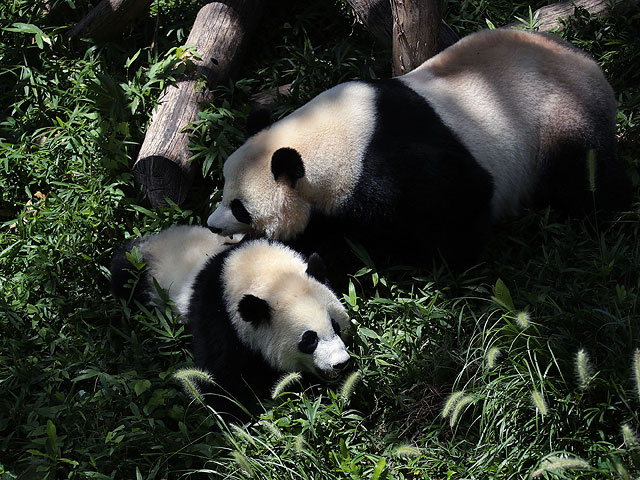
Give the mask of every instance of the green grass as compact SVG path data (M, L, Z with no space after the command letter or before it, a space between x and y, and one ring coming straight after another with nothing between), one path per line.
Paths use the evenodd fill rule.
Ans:
M67 43L63 33L91 8L87 1L55 1L48 16L29 0L0 3L0 54L0 479L25 478L179 478L203 472L203 478L335 479L500 478L637 478L640 474L640 243L638 210L623 213L607 228L594 233L591 219L566 219L549 210L535 211L497 227L480 265L457 277L443 269L373 271L366 267L352 275L350 288L341 293L353 319L350 344L359 372L344 385L313 386L291 377L278 385L272 398L262 398L263 413L242 427L227 425L182 386L192 362L188 330L175 321L169 308L135 311L109 294L107 266L113 251L129 237L157 231L175 223L202 223L220 196L220 166L228 154L242 142L249 95L292 82L292 96L278 100L274 115L283 116L321 91L345 79L389 76L389 51L371 41L362 27L353 24L345 5L319 2L274 3L235 82L222 85L194 128L192 151L207 178L196 182L185 204L150 211L134 186L130 170L159 92L186 66L183 44L198 1L157 1L127 34L130 39L109 44ZM619 150L637 187L640 155L640 13L596 19L582 13L564 31L566 38L598 59L619 97ZM446 2L445 18L460 34L529 17L529 4L506 2Z

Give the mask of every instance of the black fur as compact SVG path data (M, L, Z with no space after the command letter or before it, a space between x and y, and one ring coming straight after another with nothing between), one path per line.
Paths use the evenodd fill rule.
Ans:
M280 177L284 177L292 188L295 188L296 182L305 175L305 171L302 159L300 155L295 149L285 147L275 151L272 157L271 168L274 179L278 181Z
M232 213L236 219L240 222L247 224L251 224L251 216L242 203L239 199L232 200L230 205ZM212 233L220 233L215 231ZM212 231L214 230L210 227L209 227Z
M306 272L309 276L315 279L320 283L327 284L327 269L326 265L320 255L316 253L312 253L309 257L307 262L308 264Z
M538 206L550 205L554 208L570 214L581 215L598 210L603 220L607 219L609 213L623 210L629 207L633 198L631 182L626 173L624 164L615 153L615 135L616 127L612 119L602 117L596 110L589 116L597 121L595 127L582 132L580 136L570 139L559 139L544 160L544 168L537 184L535 203ZM590 166L590 154L593 160Z
M271 320L271 308L265 300L250 294L246 294L240 301L238 306L238 310L242 319L247 322L251 323L256 326L262 323L269 323Z
M350 198L337 213L328 217L317 211L313 213L308 228L295 244L297 248L307 251L318 248L325 258L335 257L335 253L344 243L344 236L365 246L378 266L402 263L423 266L441 253L452 266L461 268L473 262L487 239L490 227L490 202L493 191L492 176L478 164L467 149L421 96L397 80L391 79L367 83L376 90L376 106L377 116L371 141L365 152L360 180ZM337 262L346 261L344 255Z
M245 406L255 405L255 394L267 391L276 380L278 375L259 353L251 351L240 340L230 321L229 315L224 298L224 286L221 281L221 271L226 259L237 247L233 247L209 260L197 277L193 286L193 294L190 301L188 316L191 329L195 364L199 368L206 370L212 374L219 388L204 387L208 402L219 412L242 420L245 416L240 408L224 396L234 398Z

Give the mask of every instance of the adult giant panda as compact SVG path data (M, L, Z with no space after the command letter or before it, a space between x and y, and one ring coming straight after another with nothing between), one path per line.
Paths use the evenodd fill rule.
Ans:
M351 359L339 333L350 324L347 313L332 291L324 284L324 265L317 255L312 255L308 260L284 245L264 239L245 241L229 246L224 238L214 234L204 227L180 226L129 243L117 252L111 263L112 287L115 293L126 297L131 293L125 286L132 275L126 253L136 247L140 250L148 268L138 285L147 303L157 298L153 277L161 288L167 290L177 309L191 327L195 365L211 373L219 388L214 393L224 392L244 404L249 404L252 390L260 391L270 386L280 373L297 371L310 373L325 381L336 381ZM214 395L211 403L223 412L238 414L236 407L222 396Z
M376 259L422 263L438 250L453 264L465 265L476 258L493 222L520 213L524 207L549 204L572 214L593 209L619 210L630 204L630 184L622 164L615 156L616 102L612 90L597 64L583 53L552 35L505 29L476 33L464 38L408 74L392 79L348 82L327 90L293 113L249 138L225 163L223 200L206 222L212 230L226 235L248 231L284 241L296 240L302 250L327 244L331 250L344 234L376 252ZM587 168L590 150L595 153L595 171Z

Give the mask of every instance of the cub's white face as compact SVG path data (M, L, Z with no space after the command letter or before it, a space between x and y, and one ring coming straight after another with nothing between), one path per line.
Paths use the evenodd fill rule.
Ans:
M253 351L260 352L268 363L278 371L299 371L312 373L326 381L336 381L348 363L350 358L339 332L350 324L347 313L331 290L307 273L308 265L297 253L280 244L271 244L265 240L257 240L240 247L229 255L223 270L223 283L225 287L225 299L232 323L242 341Z

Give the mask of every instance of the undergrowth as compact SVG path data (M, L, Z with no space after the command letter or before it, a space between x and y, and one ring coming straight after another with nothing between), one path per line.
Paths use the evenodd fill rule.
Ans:
M128 238L158 231L175 223L202 223L220 197L221 163L243 140L250 95L291 83L290 95L278 97L273 116L283 116L321 91L346 79L389 76L389 50L372 41L342 3L274 2L235 81L218 87L192 132L193 157L206 177L197 181L184 205L149 210L129 173L160 91L187 67L191 53L183 44L198 1L153 1L147 13L112 43L68 42L64 33L90 9L89 1L48 1L49 10L28 0L0 4L0 274L0 478L177 478L200 473L205 478L335 479L340 478L637 478L640 474L640 392L639 221L637 209L620 214L604 230L593 229L593 219L566 219L549 210L534 211L497 227L480 265L456 277L442 267L421 270L398 268L378 272L365 265L351 276L349 289L339 292L353 319L349 344L358 372L340 386L310 385L293 376L277 386L272 398L259 398L262 412L245 425L227 425L183 385L193 365L188 328L176 322L169 307L138 311L109 294L107 265L114 250ZM640 15L634 11L599 19L580 11L561 34L598 60L618 95L619 153L638 186L640 90ZM489 25L505 25L518 17L536 27L528 12L540 3L446 1L444 18L461 36Z

